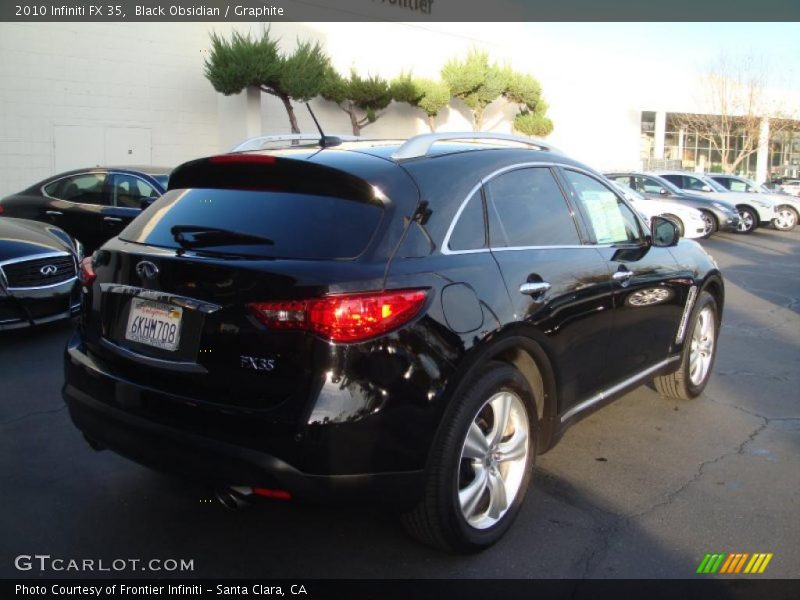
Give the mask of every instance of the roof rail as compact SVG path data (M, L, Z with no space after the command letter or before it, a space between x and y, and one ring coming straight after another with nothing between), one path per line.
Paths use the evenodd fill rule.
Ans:
M550 144L537 138L530 138L501 133L483 132L442 132L417 135L404 142L392 156L396 160L410 159L428 155L431 148L436 142L462 140L466 141L473 140L486 140L509 141L538 148L542 150L561 154L562 152Z
M229 152L240 152L261 149L268 144L278 142L313 141L321 145L322 140L327 141L327 146L337 145L334 142L339 139L339 143L347 141L357 141L364 138L351 135L324 136L322 139L319 134L300 134L262 135L249 138L241 142L232 148Z

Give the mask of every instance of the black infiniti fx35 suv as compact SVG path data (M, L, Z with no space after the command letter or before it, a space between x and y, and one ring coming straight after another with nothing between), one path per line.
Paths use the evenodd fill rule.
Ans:
M408 532L426 543L462 553L492 545L509 528L525 496L536 455L550 449L570 424L639 385L652 381L667 398L691 399L702 393L712 370L723 303L723 280L713 260L695 241L679 240L675 225L662 218L647 224L602 176L541 142L494 134L447 134L420 135L403 143L352 141L331 147L331 138L306 146L214 156L185 163L171 174L168 192L82 264L82 319L66 350L64 394L72 419L94 448L108 448L141 463L213 484L228 504L245 496L284 499L380 498L400 509Z

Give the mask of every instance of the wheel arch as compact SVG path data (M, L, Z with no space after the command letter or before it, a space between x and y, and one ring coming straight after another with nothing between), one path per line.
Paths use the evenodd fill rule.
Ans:
M724 304L724 283L721 274L718 272L712 272L705 278L701 286L701 291L706 291L713 296L717 305L719 317L721 320Z
M456 371L450 378L452 386L447 395L447 406L441 422L447 419L447 414L476 375L489 363L493 361L506 363L516 368L524 377L533 391L537 411L538 433L537 453L542 453L551 447L556 438L557 392L555 374L550 360L542 345L531 336L517 330L513 330L494 337L475 347L464 358Z

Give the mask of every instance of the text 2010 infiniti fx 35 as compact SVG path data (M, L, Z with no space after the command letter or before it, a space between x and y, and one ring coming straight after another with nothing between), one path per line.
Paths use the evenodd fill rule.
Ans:
M693 241L679 240L674 223L656 217L649 228L602 176L541 143L486 133L420 135L405 142L347 142L335 147L299 146L268 152L226 154L188 162L172 172L168 193L82 264L82 321L66 351L64 395L73 421L95 447L106 447L141 463L205 481L233 493L288 499L381 498L400 507L409 532L424 542L460 552L476 551L497 541L510 526L524 498L536 456L551 447L570 423L650 379L667 397L689 399L701 393L711 375L723 302L723 280L713 260Z

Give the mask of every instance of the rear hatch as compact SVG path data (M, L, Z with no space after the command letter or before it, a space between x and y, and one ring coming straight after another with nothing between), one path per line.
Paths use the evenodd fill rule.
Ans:
M381 289L387 256L375 250L392 220L390 207L371 183L342 171L314 163L260 155L227 155L185 164L171 174L170 190L95 255L96 282L83 336L90 350L128 381L185 398L187 402L246 412L268 411L292 397L306 396L312 386L321 385L320 370L330 359L329 345L307 331L291 327L266 327L252 304L278 302L291 321L293 304L332 293Z

